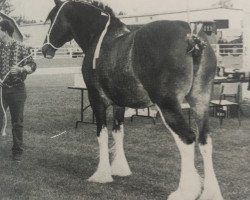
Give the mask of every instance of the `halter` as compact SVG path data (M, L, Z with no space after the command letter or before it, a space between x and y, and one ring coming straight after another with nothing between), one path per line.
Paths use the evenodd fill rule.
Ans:
M61 47L55 47L50 41L50 35L53 27L58 17L60 12L62 9L66 4L67 3L69 2L67 0L66 3L65 1L59 9L51 26L47 34L47 42L42 46L47 45L49 45L55 49L59 49Z
M107 32L108 26L109 28L111 18L110 15L105 13L100 9L90 4L88 5L90 5L98 9L99 10L101 10L101 14L105 16L108 16L108 20L103 31L102 32L100 36L94 53L93 64L93 69L96 69L96 59L99 58L99 55L102 42ZM50 35L53 27L58 17L60 12L62 9L69 1L65 1L59 9L49 30L47 34L47 42L42 46L49 45L54 49L58 49L61 47L55 47L50 41ZM88 4L86 1L85 3Z

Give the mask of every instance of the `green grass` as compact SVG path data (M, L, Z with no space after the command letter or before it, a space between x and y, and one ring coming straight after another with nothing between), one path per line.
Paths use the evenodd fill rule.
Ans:
M80 125L75 134L74 123L79 117L80 95L79 91L69 90L66 86L73 85L73 75L52 75L50 76L31 76L27 81L28 96L25 113L25 130L24 134L26 146L23 161L18 164L11 161L11 151L12 139L10 127L8 125L8 136L0 139L0 199L7 200L26 199L66 200L70 199L79 200L85 199L116 200L123 199L138 200L166 199L170 192L177 188L180 174L180 157L172 136L167 132L159 119L155 126L150 119L135 118L133 124L127 118L125 126L125 150L133 175L125 178L114 177L114 183L102 184L90 183L86 181L94 172L98 163L98 146L96 136L96 129L94 125ZM250 125L248 118L243 119L242 126L238 128L237 119L226 119L222 128L219 128L219 123L217 119L211 118L211 126L214 144L214 163L217 176L225 200L246 200L250 198L249 189L249 133ZM203 175L201 156L196 148L196 165L201 175ZM67 130L67 133L51 140L51 136ZM90 112L87 112L88 117L90 120Z

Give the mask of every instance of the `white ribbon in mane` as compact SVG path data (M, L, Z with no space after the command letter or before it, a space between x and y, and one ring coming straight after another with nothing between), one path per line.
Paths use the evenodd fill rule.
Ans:
M107 15L103 13L101 14L107 16L108 16L108 20L102 33L101 34L95 50L93 60L93 69L96 69L96 59L99 58L100 50L102 42L107 32L108 28L110 24L110 16L108 13Z

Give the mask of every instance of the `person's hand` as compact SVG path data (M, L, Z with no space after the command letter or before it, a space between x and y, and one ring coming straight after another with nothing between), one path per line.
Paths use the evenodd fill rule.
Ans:
M3 81L4 80L0 79L0 87L3 87Z
M22 73L22 71L23 71L21 67L15 66L11 68L10 72L12 75L16 75Z

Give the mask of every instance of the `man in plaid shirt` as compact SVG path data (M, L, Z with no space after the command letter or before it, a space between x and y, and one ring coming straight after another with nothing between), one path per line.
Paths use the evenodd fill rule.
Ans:
M14 30L14 28L8 20L4 20L0 22L0 83L0 87L2 87L2 95L3 105L6 111L9 106L11 117L12 127L13 143L12 150L13 160L17 161L21 161L21 157L23 150L22 146L23 144L23 121L24 105L26 98L25 80L27 75L33 73L36 69L36 64L31 56L29 58L30 53L29 49L19 42L15 41L12 37ZM0 120L0 128L4 126L3 119L3 111L1 111ZM23 59L27 57L24 61L19 64L18 63ZM7 77L4 79L5 75Z

